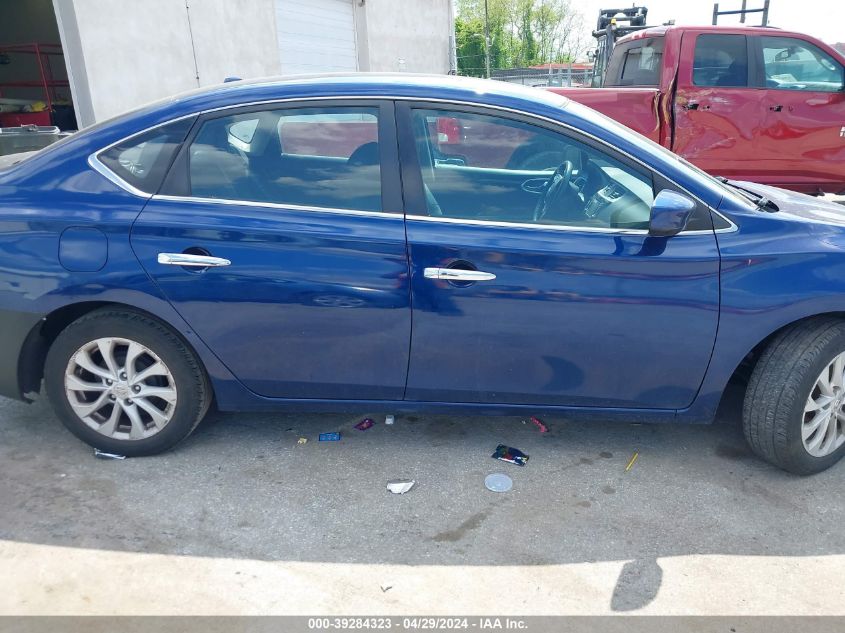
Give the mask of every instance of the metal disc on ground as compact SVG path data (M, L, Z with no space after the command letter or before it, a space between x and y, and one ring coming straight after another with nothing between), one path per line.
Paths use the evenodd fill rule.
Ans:
M485 479L485 485L488 490L495 492L506 492L511 490L513 485L512 479L504 473L494 473L489 475Z

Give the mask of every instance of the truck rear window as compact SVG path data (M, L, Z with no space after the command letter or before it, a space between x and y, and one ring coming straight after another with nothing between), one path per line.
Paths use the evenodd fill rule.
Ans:
M664 42L662 37L639 39L618 45L613 51L608 69L604 86L632 86L655 87L659 86Z

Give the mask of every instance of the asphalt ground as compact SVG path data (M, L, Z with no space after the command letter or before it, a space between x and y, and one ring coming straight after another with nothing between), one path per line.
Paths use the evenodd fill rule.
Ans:
M748 453L739 425L738 397L731 397L713 426L635 425L544 418L547 434L526 419L398 415L395 424L355 430L361 415L214 414L185 442L167 455L118 461L102 461L61 426L43 401L30 405L0 399L0 614L127 614L386 613L655 614L845 614L845 503L842 496L845 462L818 476L800 478L775 469ZM498 443L518 448L531 457L524 468L490 458ZM511 476L514 488L506 493L489 492L484 477L497 471ZM415 479L413 490L398 496L385 490L388 479ZM318 442L318 434L339 430L339 442Z

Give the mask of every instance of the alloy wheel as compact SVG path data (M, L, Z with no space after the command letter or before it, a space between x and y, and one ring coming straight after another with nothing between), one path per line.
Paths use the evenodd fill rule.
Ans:
M819 375L812 389L805 405L801 432L804 449L813 457L824 457L834 452L845 443L845 351L836 356Z
M85 424L104 436L121 440L141 440L159 433L172 419L177 404L177 390L172 374L166 365L152 350L133 340L115 337L102 337L86 343L73 354L67 365L64 382L68 402L75 413Z

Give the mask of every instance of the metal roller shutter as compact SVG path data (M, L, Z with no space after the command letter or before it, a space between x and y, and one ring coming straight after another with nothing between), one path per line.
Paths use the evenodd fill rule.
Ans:
M353 0L276 0L276 18L281 69L284 74L341 71L354 71L358 69Z

